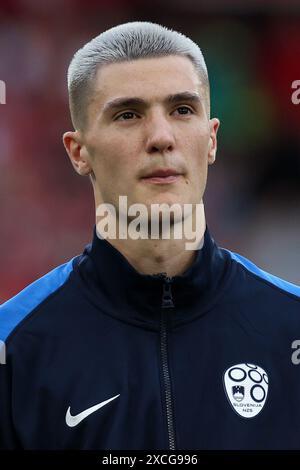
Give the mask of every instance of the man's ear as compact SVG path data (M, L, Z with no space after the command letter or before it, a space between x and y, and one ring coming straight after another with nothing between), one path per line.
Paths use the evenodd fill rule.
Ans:
M79 174L84 176L90 174L92 170L89 157L87 153L86 147L82 144L80 135L79 131L68 131L63 134L63 143L68 155L75 170Z
M208 163L209 165L213 164L216 158L217 146L217 134L220 123L219 119L215 118L211 118L209 122L210 130L210 136L208 154Z

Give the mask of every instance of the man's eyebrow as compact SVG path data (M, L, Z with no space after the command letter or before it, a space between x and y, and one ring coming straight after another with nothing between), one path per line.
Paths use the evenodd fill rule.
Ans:
M103 112L112 111L120 108L138 106L144 105L145 106L147 104L146 101L140 98L136 97L126 97L122 98L117 98L107 102L103 107Z
M187 101L192 102L196 104L199 104L203 101L198 93L190 92L186 91L186 92L179 93L171 95L168 96L165 101L168 103L174 104L178 102L185 101Z
M122 108L138 106L142 106L146 107L149 106L149 103L143 99L139 97L120 97L122 98L117 98L107 102L103 107L103 112L105 113L109 111L113 111ZM164 103L169 104L175 104L179 102L186 101L192 102L196 104L200 104L202 100L198 93L190 92L186 91L180 93L168 95L163 101Z

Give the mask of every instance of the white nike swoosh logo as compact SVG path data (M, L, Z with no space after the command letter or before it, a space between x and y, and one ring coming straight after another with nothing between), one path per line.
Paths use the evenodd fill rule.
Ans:
M77 426L80 422L88 416L107 404L113 400L120 396L120 394L117 395L107 400L93 406L87 409L76 415L72 416L70 412L70 406L68 409L66 413L65 419L66 423L69 427L73 427Z

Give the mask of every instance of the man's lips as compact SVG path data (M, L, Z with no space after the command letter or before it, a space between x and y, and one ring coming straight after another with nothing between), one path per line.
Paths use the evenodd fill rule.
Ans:
M182 176L182 173L174 169L170 169L166 168L168 169L158 169L151 172L142 177L143 182L158 184L167 184L175 182Z

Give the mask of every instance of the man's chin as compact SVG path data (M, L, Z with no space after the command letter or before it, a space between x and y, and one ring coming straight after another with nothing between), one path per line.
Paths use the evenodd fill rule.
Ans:
M171 206L175 204L178 205L182 206L182 207L189 202L188 198L183 198L182 190L181 192L176 192L172 191L174 192L166 192L158 194L144 195L146 196L140 198L140 203L144 204L149 208L150 208L155 205L166 205Z

